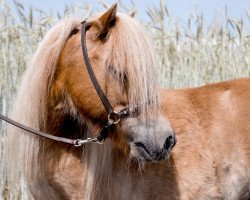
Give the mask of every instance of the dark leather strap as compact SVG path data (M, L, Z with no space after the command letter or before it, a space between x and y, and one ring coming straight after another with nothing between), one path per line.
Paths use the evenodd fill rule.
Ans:
M118 112L115 112L110 103L108 99L101 88L96 78L92 68L91 65L88 55L86 47L86 31L90 28L85 20L82 23L81 37L82 51L86 67L89 74L91 80L94 86L97 93L109 115L108 116L108 120L106 126L105 126L97 137L97 140L101 142L103 142L108 136L109 130L111 126L119 122L121 118L123 118L129 115L129 108L123 110L117 113Z
M104 141L105 141L105 140L108 136L110 128L114 123L114 121L115 120L112 119L108 120L108 121L106 125L102 130L98 136L97 135L97 140L101 142Z
M86 32L88 29L87 23L88 22L84 21L82 23L81 37L82 51L85 62L86 67L92 82L94 86L96 91L100 98L105 108L109 114L110 114L114 113L114 109L112 107L110 103L100 86L95 76L89 60L89 59L86 47Z
M0 113L0 118L5 121L21 129L34 134L45 138L51 139L55 141L62 142L68 144L76 145L78 143L79 139L74 140L66 138L54 136L55 135L51 135L44 132L38 131L26 126L11 119L1 114Z

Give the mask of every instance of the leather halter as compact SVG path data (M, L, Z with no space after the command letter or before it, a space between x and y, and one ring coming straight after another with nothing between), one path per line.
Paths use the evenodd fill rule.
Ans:
M75 146L80 146L87 143L99 143L99 144L103 143L108 136L109 131L110 127L118 123L119 123L120 119L125 117L129 115L129 114L132 110L130 108L126 108L118 112L114 111L108 99L105 95L98 82L95 76L89 60L87 51L86 46L86 33L89 28L90 28L85 20L82 23L81 37L82 51L86 67L92 82L99 97L108 113L107 122L97 137L93 139L92 138L82 139L70 139L56 136L40 131L35 130L22 124L15 121L1 114L0 115L0 119L1 119L21 129L39 136L56 141L74 145Z

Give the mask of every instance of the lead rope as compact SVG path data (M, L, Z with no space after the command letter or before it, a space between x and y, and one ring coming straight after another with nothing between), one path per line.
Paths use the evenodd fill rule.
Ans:
M44 132L35 130L22 124L15 121L1 114L0 115L0 119L1 119L14 126L33 134L49 139L60 142L73 145L77 147L77 146L81 146L82 144L91 143L101 143L97 138L91 139L93 138L81 139L70 139L56 136L48 134Z

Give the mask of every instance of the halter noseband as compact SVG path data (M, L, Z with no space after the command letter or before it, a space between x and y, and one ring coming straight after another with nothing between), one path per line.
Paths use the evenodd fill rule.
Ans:
M89 28L85 19L82 23L81 35L81 39L82 51L86 67L91 80L99 97L108 113L107 122L97 137L93 139L92 138L82 139L74 139L76 140L56 136L48 134L44 132L38 131L26 126L11 119L1 114L0 115L0 119L1 119L21 129L42 137L50 139L55 141L62 142L67 144L71 144L75 146L80 146L87 143L99 143L99 144L103 143L108 136L109 130L111 126L116 124L119 123L120 119L121 119L129 115L130 112L132 111L131 108L126 108L118 112L114 111L108 99L101 88L95 76L92 68L90 63L86 47L86 33Z

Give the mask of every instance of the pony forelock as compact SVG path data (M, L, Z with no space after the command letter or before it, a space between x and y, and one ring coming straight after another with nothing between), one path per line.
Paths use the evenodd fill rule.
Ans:
M147 35L144 27L131 17L121 13L117 13L117 21L114 26L110 31L109 36L105 45L105 51L101 52L103 71L109 70L109 66L114 67L118 74L120 79L119 82L126 82L128 86L127 90L129 103L131 107L140 107L141 113L146 115L150 112L155 111L159 111L159 100L160 102L158 87L157 72L155 63L155 59L153 47L151 40ZM92 19L91 17L88 21L92 23L98 23L99 14Z
M121 23L117 23L117 29L113 29L115 30L116 37L114 37L114 44L118 44L120 45L115 45L113 50L114 58L111 62L114 63L114 66L119 66L123 71L127 72L128 86L128 94L130 102L133 106L140 106L143 115L144 111L147 114L149 106L157 111L159 103L157 75L156 73L153 47L150 40L141 24L140 24L129 16L122 14L118 14Z

